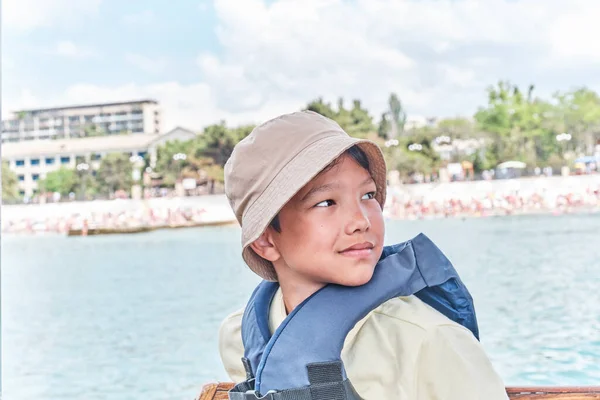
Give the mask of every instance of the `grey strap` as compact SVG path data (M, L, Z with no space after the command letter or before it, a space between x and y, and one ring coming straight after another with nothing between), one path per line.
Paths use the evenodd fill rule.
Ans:
M308 377L310 385L315 385L325 383L330 383L341 382L344 380L342 371L343 369L341 361L335 361L333 362L326 362L312 363L307 365L307 369Z
M254 379L243 382L235 386L229 393L229 400L256 400L260 399L269 400L361 400L348 379L343 379L343 368L341 360L333 362L328 362L314 363L307 365L308 374L310 385L306 387L284 390L285 391L267 393L261 397L257 396L254 390Z
M248 381L254 378L254 373L253 375L251 364L248 358L244 357L242 357L242 363L244 367L246 374L246 380Z
M234 392L235 388L228 393L230 400L362 400L352 386L349 380L345 380L342 382L323 384L297 389L292 389L274 393L269 393L259 398L253 391L239 392ZM343 397L339 397L341 392Z
M230 389L229 393L243 393L254 390L254 380L252 379L253 380L244 381L236 385L231 389Z
M328 362L312 363L307 365L307 369L310 386L309 387L311 394L313 400L324 400L328 399L333 400L346 400L345 389L343 385L344 380L342 370L343 369L341 361L336 361L334 362Z

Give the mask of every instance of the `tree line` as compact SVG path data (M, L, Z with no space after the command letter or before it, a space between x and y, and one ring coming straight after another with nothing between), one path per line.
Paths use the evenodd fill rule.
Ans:
M513 160L525 162L531 168L549 166L555 168L569 164L580 155L591 155L600 137L600 96L594 91L584 87L562 92L557 92L546 98L536 96L534 85L522 88L508 81L501 81L487 89L486 102L470 117L440 119L431 124L417 125L408 124L407 110L396 93L389 94L387 110L376 118L356 98L348 106L341 97L334 105L319 98L308 103L304 109L311 110L335 120L351 136L371 139L382 147L390 169L398 170L403 177L414 173L433 174L449 162L469 161L477 172L492 168L504 161ZM250 133L254 127L250 125L230 127L224 121L206 127L196 138L185 142L175 141L169 142L158 148L156 164L150 173L159 177L160 186L172 188L178 179L191 178L223 182L223 168L235 145ZM128 155L111 154L101 160L99 169L92 174L65 169L49 173L39 184L39 192L58 192L64 195L85 189L87 196L110 195L118 190L130 191L132 183L132 166ZM443 158L434 147L441 137L449 144L455 141L473 139L481 144L475 151L467 153L451 152L450 157ZM2 170L3 200L18 197L17 176L3 163ZM149 160L145 157L143 170L149 167ZM173 155L185 153L185 159L179 159Z

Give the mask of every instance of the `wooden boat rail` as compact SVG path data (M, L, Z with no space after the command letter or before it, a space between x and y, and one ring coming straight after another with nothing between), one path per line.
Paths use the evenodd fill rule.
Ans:
M531 400L581 400L600 399L600 386L594 387L507 387L507 393L510 399ZM228 400L227 391L233 387L233 383L209 383L204 386L197 400Z

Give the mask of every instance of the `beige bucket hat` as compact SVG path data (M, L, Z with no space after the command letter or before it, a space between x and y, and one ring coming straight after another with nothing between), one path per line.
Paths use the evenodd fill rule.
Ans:
M272 263L257 255L249 246L253 241L257 240L285 204L314 177L349 148L357 144L369 158L370 172L375 182L377 190L376 199L383 209L386 193L386 165L380 148L373 141L352 138L334 121L311 111L302 111L283 115L264 123L256 128L244 139L236 145L224 168L225 178L225 193L242 229L242 256L249 267L265 280L276 281L277 277Z

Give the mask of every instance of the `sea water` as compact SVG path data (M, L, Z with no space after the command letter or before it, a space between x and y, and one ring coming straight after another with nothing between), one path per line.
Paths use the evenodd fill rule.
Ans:
M217 333L220 322L229 313L242 307L258 280L244 265L240 256L240 229L231 227L158 231L145 234L87 237L39 236L6 236L2 238L2 362L4 399L86 400L107 399L194 399L205 382L228 379L218 356ZM591 385L600 383L600 215L572 215L387 222L387 244L404 241L424 231L451 259L475 299L483 345L507 385Z

